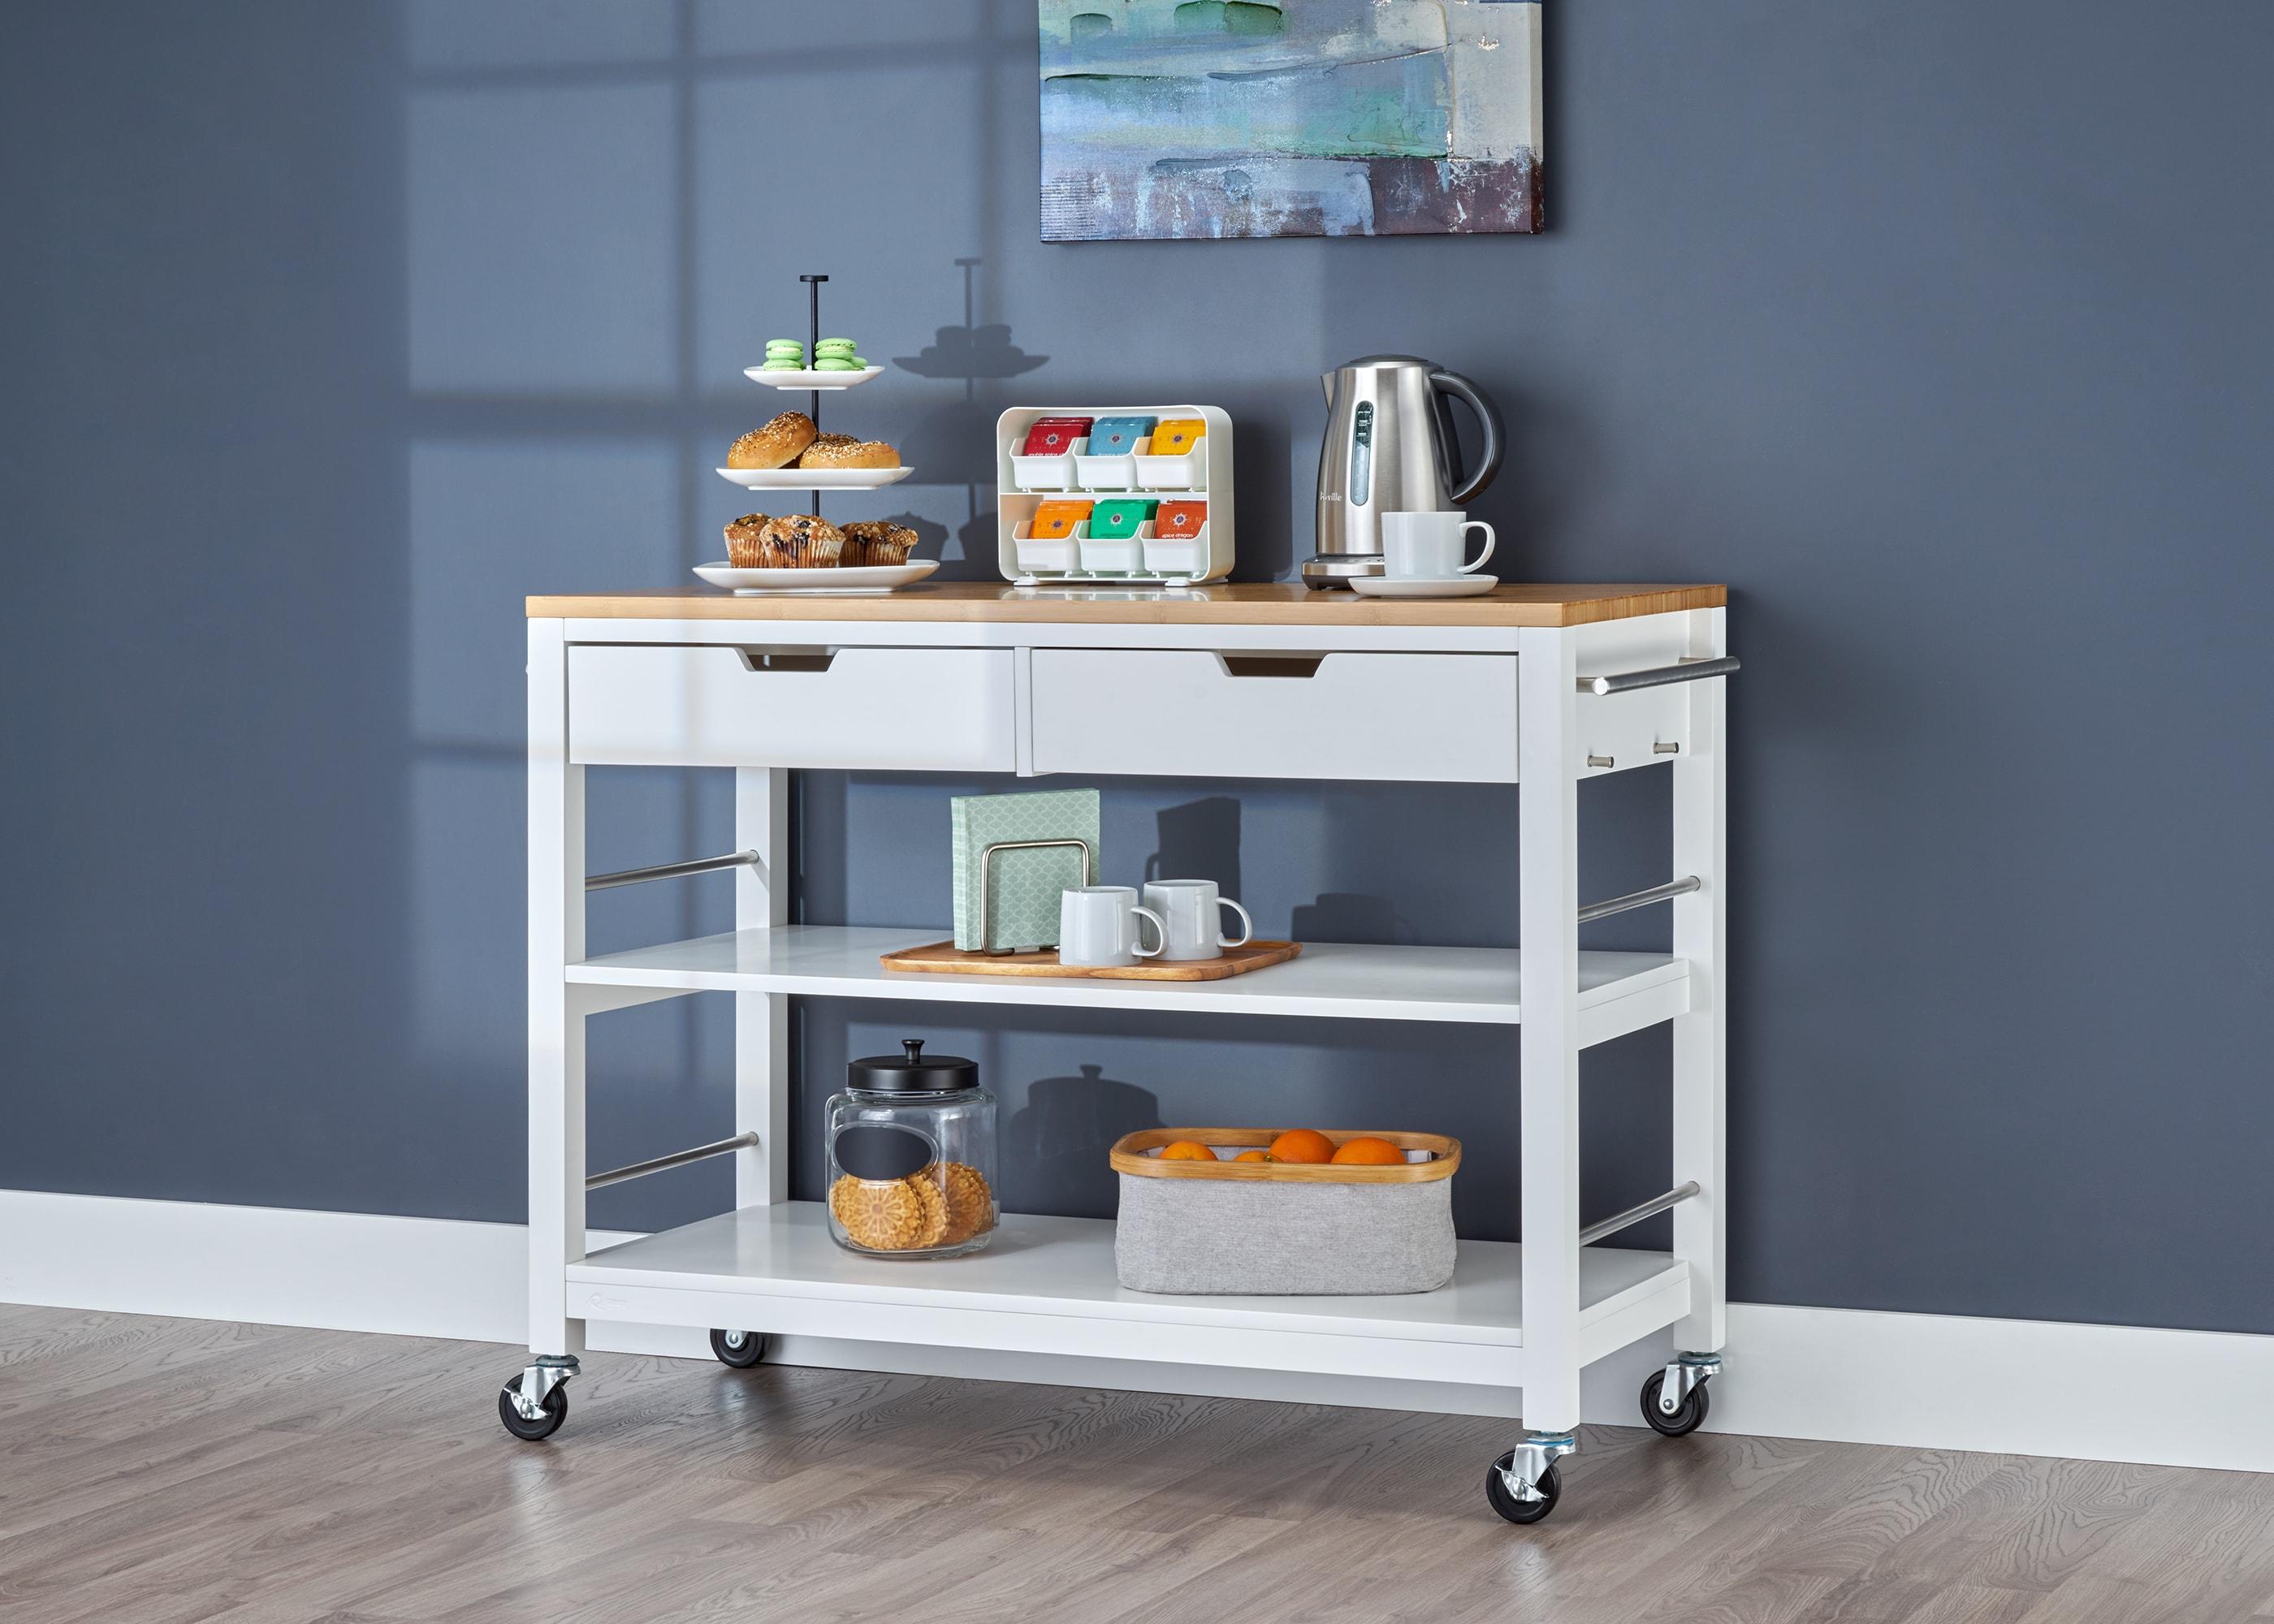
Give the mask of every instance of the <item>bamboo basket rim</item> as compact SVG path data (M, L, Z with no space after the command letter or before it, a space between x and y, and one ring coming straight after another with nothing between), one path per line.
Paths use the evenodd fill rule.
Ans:
M1431 1151L1431 1160L1401 1165L1238 1163L1233 1162L1163 1161L1144 1153L1183 1139L1214 1147L1266 1148L1283 1129L1261 1128L1168 1128L1141 1129L1125 1135L1111 1147L1109 1158L1115 1172L1146 1177L1358 1184L1419 1184L1449 1178L1458 1169L1462 1152L1459 1139L1442 1135L1382 1130L1320 1131L1337 1146L1352 1138L1374 1136L1403 1148Z

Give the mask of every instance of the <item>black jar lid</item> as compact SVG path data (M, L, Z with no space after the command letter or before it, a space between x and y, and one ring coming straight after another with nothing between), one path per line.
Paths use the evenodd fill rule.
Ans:
M975 1088L979 1082L977 1063L960 1056L922 1055L922 1040L903 1039L903 1056L877 1056L850 1061L847 1066L847 1086L866 1091L892 1092L950 1092Z

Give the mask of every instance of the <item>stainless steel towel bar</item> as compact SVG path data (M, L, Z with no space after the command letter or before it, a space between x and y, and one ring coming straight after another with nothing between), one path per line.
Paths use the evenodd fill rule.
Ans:
M586 1177L585 1190L591 1191L759 1144L759 1137L754 1131L722 1140Z
M1577 680L1577 691L1600 695L1668 684L1693 681L1731 674L1742 668L1739 660L1732 657L1715 658L1683 659L1677 665Z
M588 876L584 883L588 891L662 879L681 877L761 862L760 853L755 848L717 857L636 868Z
M1686 876L1660 885L1583 906L1577 912L1577 922L1584 923L1698 891L1702 883L1698 876Z
M1612 1234L1656 1214L1700 1193L1701 1186L1695 1181L1689 1181L1660 1195L1638 1204L1580 1230L1579 1244L1584 1246L1591 1244Z

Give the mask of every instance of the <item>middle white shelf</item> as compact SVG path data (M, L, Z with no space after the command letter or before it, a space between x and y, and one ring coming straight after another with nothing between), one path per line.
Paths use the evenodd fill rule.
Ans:
M1013 977L885 971L879 955L945 940L946 929L786 926L722 934L598 956L565 966L569 984L676 991L773 992L832 996L1041 1006L1172 1010L1270 1015L1518 1025L1520 949L1313 944L1292 961L1220 981L1192 982ZM1592 1045L1688 1012L1690 998L1688 960L1665 954L1587 951L1580 954L1579 1043Z

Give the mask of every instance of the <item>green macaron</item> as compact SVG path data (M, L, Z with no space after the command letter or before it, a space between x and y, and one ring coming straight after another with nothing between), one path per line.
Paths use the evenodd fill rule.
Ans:
M768 351L785 350L802 353L805 346L802 342L792 339L770 339L765 342L764 347Z
M832 356L817 359L813 365L813 370L825 372L848 372L861 370L851 358Z
M854 340L842 337L832 337L819 340L814 346L817 352L840 350L850 352L857 348Z

